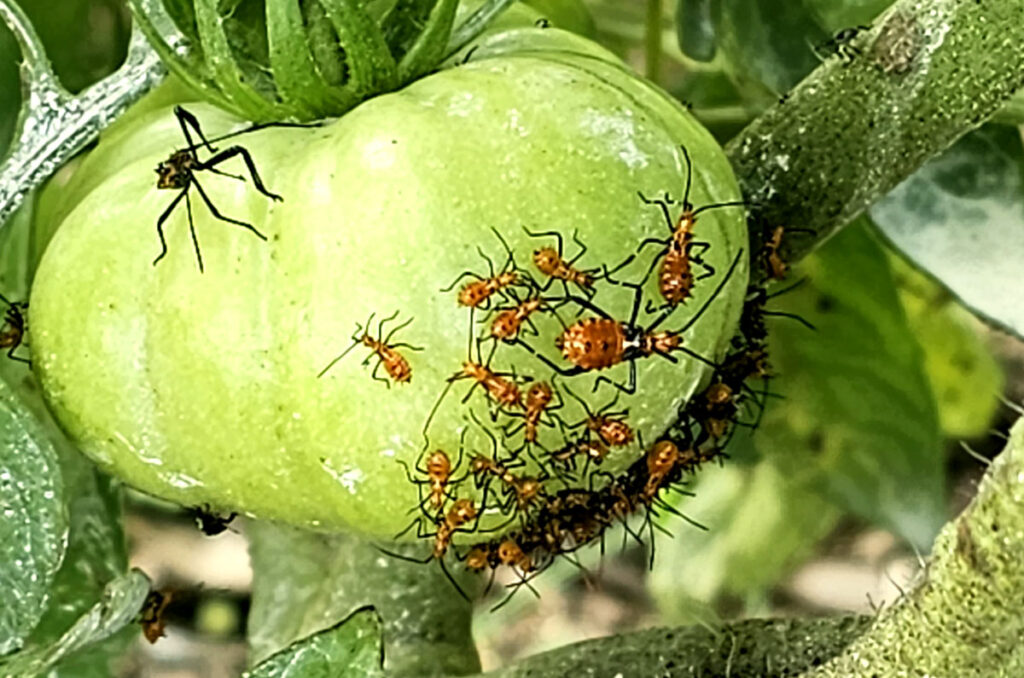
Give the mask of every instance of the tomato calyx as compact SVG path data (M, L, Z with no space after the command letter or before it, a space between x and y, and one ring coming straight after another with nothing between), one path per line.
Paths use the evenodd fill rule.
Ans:
M322 0L310 3L278 2L266 3L266 12L244 11L233 4L223 8L214 0L196 0L164 6L158 1L130 0L131 9L143 32L171 71L212 103L239 116L257 122L318 119L341 115L372 96L395 90L434 70L442 61L478 36L496 16L513 3L509 0L488 0L456 26L459 0L438 0L434 3L399 2L377 16L370 8L336 0ZM184 42L190 48L185 53L174 46Z

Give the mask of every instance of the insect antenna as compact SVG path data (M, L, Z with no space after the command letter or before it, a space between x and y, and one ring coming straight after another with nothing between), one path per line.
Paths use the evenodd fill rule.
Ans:
M361 343L361 339L360 334L363 330L364 326L357 323L355 332L352 337L352 343L340 354L329 363L317 376L318 379L328 372L329 370L349 353L353 349ZM371 313L365 326L368 327L376 313Z

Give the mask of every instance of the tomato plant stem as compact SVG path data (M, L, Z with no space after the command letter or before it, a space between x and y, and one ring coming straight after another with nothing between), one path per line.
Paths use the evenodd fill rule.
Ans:
M662 43L662 26L663 0L647 0L645 38L645 73L647 78L655 83L659 82L661 67Z
M874 22L872 29L857 36L849 57L834 55L732 140L726 149L747 199L755 204L755 216L765 232L752 232L752 249L759 250L776 225L807 230L787 237L782 246L783 258L794 261L836 232L931 158L992 116L1024 83L1024 53L1017 47L1024 42L1024 5L1015 0L970 3L957 0L903 0L895 4Z

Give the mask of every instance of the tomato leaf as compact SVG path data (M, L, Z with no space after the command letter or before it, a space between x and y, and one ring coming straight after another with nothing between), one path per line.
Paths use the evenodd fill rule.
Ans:
M671 498L673 505L680 511L708 527L707 531L695 529L666 513L659 519L662 526L674 532L674 538L657 540L655 564L648 582L653 597L667 623L691 622L703 605L712 603L723 594L747 598L757 598L811 551L815 544L831 530L839 518L839 511L813 488L780 471L772 461L765 460L753 466L728 465L703 471L693 497Z
M835 32L845 28L868 24L882 11L892 4L892 0L805 0L806 6L816 14L824 27L831 32Z
M302 640L298 641L260 663L253 671L245 673L243 678L371 678L384 676L383 661L382 621L374 608L365 606L334 626Z
M900 297L913 331L918 338L925 355L925 369L937 402L942 430L948 437L975 437L985 433L999 406L999 394L1003 392L1004 374L977 330L980 323L939 285L897 255L892 255L890 259L898 280Z
M800 1L777 3L766 3L759 0L722 0L721 16L717 31L718 45L739 76L759 82L775 93L786 92L820 64L813 47L829 37Z
M67 529L67 516L64 509L64 490L56 453L43 427L29 409L23 405L4 380L0 380L0 519L0 655L16 650L42 617L49 589L64 554Z
M249 643L254 661L261 661L294 641L320 631L365 605L373 605L385 619L389 672L412 673L417 666L434 665L446 674L461 675L479 670L479 663L470 633L470 608L435 564L412 563L384 555L375 545L346 534L328 535L251 520L248 531L253 578L253 594L248 626Z
M770 387L783 398L771 400L754 440L759 452L795 480L816 488L841 508L897 532L919 547L926 547L944 520L944 465L937 410L924 369L924 356L900 303L885 252L862 222L849 226L793 271L791 280L807 279L799 288L770 302L769 308L799 315L817 328L813 331L789 318L775 318L770 325L770 359L778 374Z
M150 582L144 574L136 569L113 581L105 588L102 599L77 620L55 643L39 646L33 646L0 660L0 675L23 678L39 675L50 670L61 661L89 648L109 638L134 622L150 588Z
M928 272L980 316L1020 337L1024 337L1024 280L1019 274L1020 263L1024 258L1024 178L1024 150L1018 129L992 125L968 134L941 156L927 164L869 210L871 215L887 238L916 265Z
M716 54L716 28L722 4L721 0L678 0L675 21L678 43L684 54L698 61L709 62Z

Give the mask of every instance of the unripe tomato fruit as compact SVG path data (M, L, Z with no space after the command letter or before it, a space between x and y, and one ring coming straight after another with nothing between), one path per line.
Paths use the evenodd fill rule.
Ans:
M695 205L739 199L738 187L720 148L680 105L630 72L597 45L563 31L530 29L505 30L488 36L468 63L443 69L397 92L369 100L338 120L313 129L267 129L236 139L250 150L266 186L285 200L275 204L245 182L203 173L201 183L222 213L254 224L269 240L213 219L196 194L192 202L206 273L197 271L183 204L167 223L170 254L155 267L157 218L176 193L156 189L153 168L184 142L170 107L140 114L104 138L64 191L69 207L40 264L31 295L30 337L36 371L54 414L87 454L104 468L144 491L187 505L203 505L301 525L389 536L408 524L418 497L398 459L413 465L424 448L423 423L446 383L466 359L469 313L456 304L456 292L439 292L463 271L487 272L478 247L500 266L506 257L491 229L501 233L516 253L517 265L532 272L531 253L544 242L526 237L522 227L565 233L569 256L574 229L589 248L582 266L616 265L646 236L668 234L661 212L640 202L636 193L681 195L684 167L679 146L684 143L693 160ZM640 360L637 394L618 401L630 410L630 423L652 443L707 376L707 366L681 355L678 365L657 357ZM425 348L408 354L412 383L385 388L360 364L367 351L359 346L320 380L316 374L349 344L356 324L396 312L413 323L393 339ZM679 328L710 294L747 242L741 209L705 212L698 221L698 238L712 244L705 257L719 272L663 328ZM737 323L747 279L746 252L720 293L686 336L686 346L713 360L721 356ZM478 388L466 406L460 402L470 384L457 382L431 424L429 445L456 457L470 406L486 421L485 398ZM552 372L521 348L501 347L493 366L546 381ZM198 102L187 105L210 136L245 124ZM618 318L627 319L631 292L602 283L594 300ZM613 395L607 386L591 396L592 374L565 381L597 407ZM553 339L561 329L549 318L531 343L559 362ZM615 473L643 454L637 446L614 453L601 468ZM620 276L629 280L643 274L654 248ZM601 373L624 381L627 364ZM486 443L469 436L466 455ZM241 164L220 168L244 174ZM567 421L581 418L567 407Z

